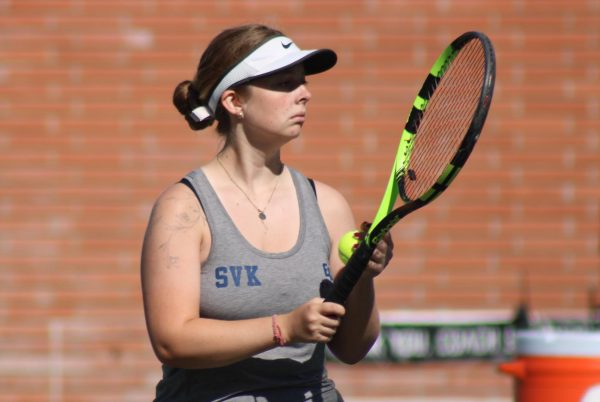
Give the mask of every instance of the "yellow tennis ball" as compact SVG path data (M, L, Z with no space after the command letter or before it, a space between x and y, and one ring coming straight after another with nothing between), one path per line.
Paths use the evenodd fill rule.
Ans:
M350 231L344 234L340 239L338 245L338 254L342 262L345 264L347 263L354 251L354 247L359 243L359 239L356 238L355 235L359 230L353 230L355 231Z

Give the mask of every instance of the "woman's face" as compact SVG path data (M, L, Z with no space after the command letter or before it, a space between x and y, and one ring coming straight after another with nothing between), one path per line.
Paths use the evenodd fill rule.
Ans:
M275 136L283 136L289 140L298 136L305 121L307 104L311 97L311 93L307 89L303 65L298 65L278 73L257 79L249 83L242 93L243 102L242 107L244 117L242 123L247 134L254 132L264 135Z

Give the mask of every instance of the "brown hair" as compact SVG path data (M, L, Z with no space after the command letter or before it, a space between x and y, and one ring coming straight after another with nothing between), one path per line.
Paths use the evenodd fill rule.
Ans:
M195 75L193 80L182 81L175 89L173 96L173 102L178 111L185 117L192 130L201 130L211 125L215 119L218 121L217 132L225 137L229 133L230 125L229 117L219 103L214 112L214 117L201 122L196 121L189 117L191 111L201 105L207 105L211 93L225 74L255 49L268 39L282 34L281 32L266 26L257 24L251 24L226 29L215 37L210 43L202 55Z

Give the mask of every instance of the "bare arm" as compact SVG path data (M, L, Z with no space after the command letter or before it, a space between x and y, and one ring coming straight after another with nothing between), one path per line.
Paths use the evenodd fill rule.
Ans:
M351 293L346 303L346 313L336 334L329 344L330 349L341 361L351 364L358 362L365 356L378 337L380 328L379 315L375 300L374 279L378 274L382 272L391 257L392 244L391 237L387 237L379 243L367 268ZM319 204L328 228L332 246L332 252L330 258L330 265L335 277L343 268L343 262L338 258L337 247L339 238L345 233L352 230L356 230L356 224L350 206L340 193L328 186L317 182L317 188Z
M213 320L199 317L200 299L200 268L202 257L208 250L209 233L204 214L192 192L182 184L176 184L163 193L154 206L145 236L141 262L142 289L147 326L153 348L160 361L172 367L193 368L217 367L231 364L277 346L273 338L271 317L234 321ZM319 299L314 299L291 312L280 316L280 323L286 342L325 342L330 340L336 330L339 320L332 318L343 315L343 307L330 303L321 303Z

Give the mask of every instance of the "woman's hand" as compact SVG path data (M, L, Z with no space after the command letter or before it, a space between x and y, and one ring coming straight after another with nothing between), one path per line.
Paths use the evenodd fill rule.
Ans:
M335 334L345 313L345 308L339 304L328 302L323 302L323 298L314 298L289 313L285 314L279 316L279 322L285 343L295 343L299 342L308 343L326 343L330 341Z
M372 277L378 276L386 267L393 256L393 252L394 244L390 232L387 232L377 245L368 263L365 273L367 273ZM363 222L361 225L361 230L364 234L368 231L371 224L367 222Z

